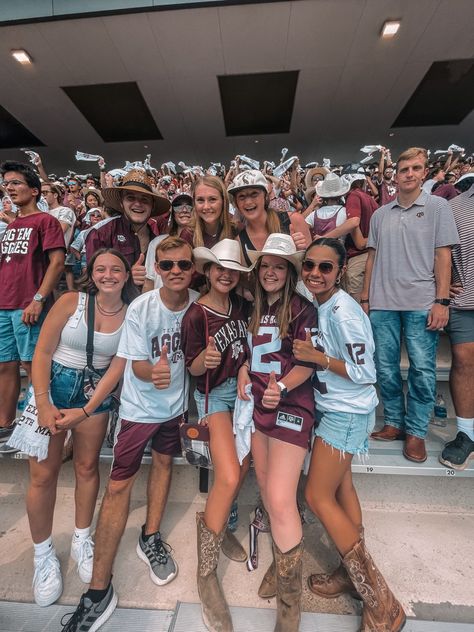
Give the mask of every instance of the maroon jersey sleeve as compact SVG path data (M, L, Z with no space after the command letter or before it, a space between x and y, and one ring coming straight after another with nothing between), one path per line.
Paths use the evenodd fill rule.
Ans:
M102 240L99 231L93 228L88 234L86 238L85 246L86 256L86 261L90 261L94 253L101 248L106 247Z
M203 350L207 345L205 339L205 323L203 309L197 303L193 303L186 312L183 318L181 328L181 347L184 354L186 367L190 367L194 360Z
M345 206L346 208L346 214L348 219L351 218L356 217L360 218L362 211L361 205L361 201L359 197L356 193L351 193L347 198Z

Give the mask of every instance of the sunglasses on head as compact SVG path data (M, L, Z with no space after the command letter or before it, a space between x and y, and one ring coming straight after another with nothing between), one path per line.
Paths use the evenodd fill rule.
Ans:
M190 260L186 260L184 259L176 261L170 260L163 260L156 262L161 270L166 272L171 271L175 263L181 271L188 271L192 268L193 262Z
M302 269L307 272L310 272L317 268L321 274L330 274L334 269L334 263L329 261L316 262L309 259L303 261L302 265Z

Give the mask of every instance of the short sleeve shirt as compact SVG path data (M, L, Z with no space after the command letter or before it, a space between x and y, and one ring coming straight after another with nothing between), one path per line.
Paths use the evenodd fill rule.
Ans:
M404 208L398 203L398 199L376 210L371 219L368 246L376 250L369 295L371 309L403 311L422 310L430 309L434 301L436 289L434 271L435 248L458 244L459 239L451 207L445 199L422 192L409 208Z
M346 198L346 210L348 219L356 217L360 219L359 227L363 237L368 237L371 218L374 212L378 207L377 203L372 196L359 189L353 189ZM350 234L348 233L345 244L348 258L359 255L367 250L357 250Z
M65 249L65 243L62 229L58 220L48 213L39 212L23 217L17 217L6 229L0 244L0 309L23 309L28 306L37 292L43 280L49 264L48 250Z

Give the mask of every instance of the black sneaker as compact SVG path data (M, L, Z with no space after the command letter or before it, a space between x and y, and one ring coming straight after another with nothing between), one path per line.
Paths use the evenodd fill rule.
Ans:
M164 585L172 581L178 573L178 567L176 562L171 555L172 549L167 543L162 541L159 531L145 539L143 537L143 530L142 528L136 550L138 555L149 567L151 580L158 585Z
M14 427L14 423L8 427L0 427L0 443L6 442L10 437L13 432Z
M61 625L63 625L62 632L95 632L110 618L116 607L118 599L117 595L114 590L111 583L105 596L100 602L96 603L92 602L84 593L81 597L80 602L76 610L65 625L61 619Z
M438 460L445 466L458 470L464 470L468 465L469 459L474 458L474 442L464 432L460 431L457 434L455 439L445 444L445 446Z

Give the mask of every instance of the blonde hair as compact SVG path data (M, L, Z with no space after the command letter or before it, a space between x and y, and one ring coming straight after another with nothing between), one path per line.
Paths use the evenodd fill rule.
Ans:
M168 236L160 242L158 244L155 251L155 261L158 261L158 253L163 253L168 251L172 249L180 248L184 246L188 247L190 251L190 259L194 262L193 250L190 244L186 241L176 236Z
M287 277L284 285L280 293L280 302L277 308L276 317L280 340L284 338L288 335L289 326L294 317L291 307L291 300L295 292L298 279L297 271L292 263L288 261ZM254 307L248 328L248 332L253 335L257 335L260 326L261 318L265 310L266 294L259 280L259 272L263 257L259 257L255 269L256 282L254 296Z
M418 147L412 147L407 149L399 155L396 164L396 170L398 171L400 162L403 161L411 160L421 155L423 156L424 160L424 167L427 168L428 166L428 154L426 149Z
M217 241L227 238L232 240L235 236L229 211L229 199L227 191L222 181L217 176L207 175L198 178L194 184L193 189L193 204L195 205L196 190L201 185L208 186L217 190L221 197L222 203L222 211L219 220L219 224L217 237ZM204 224L202 220L196 212L194 206L193 210L194 218L194 228L193 243L194 247L200 247L204 246Z

